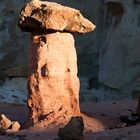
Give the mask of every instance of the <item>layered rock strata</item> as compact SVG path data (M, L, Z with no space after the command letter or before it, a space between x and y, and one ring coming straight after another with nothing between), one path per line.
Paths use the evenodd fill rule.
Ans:
M32 43L30 47L30 60L29 65L28 89L29 93L28 102L28 106L30 111L28 124L38 127L42 127L47 126L52 124L56 125L61 124L65 124L69 121L71 117L76 116L80 116L79 99L79 80L77 76L77 58L74 43L74 39L71 33L67 32L72 32L85 33L94 30L95 26L89 21L82 16L79 11L71 8L60 5L55 3L47 2L36 1L32 1L25 6L21 12L20 16L19 23L20 28L24 31L28 31L32 33Z

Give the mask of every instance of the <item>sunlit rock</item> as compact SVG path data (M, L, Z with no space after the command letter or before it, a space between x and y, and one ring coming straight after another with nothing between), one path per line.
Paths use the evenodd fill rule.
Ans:
M22 30L25 31L33 32L37 30L43 30L48 29L52 30L65 31L83 33L89 32L94 30L95 29L95 25L94 25L89 21L81 15L81 13L77 10L69 7L63 6L59 4L51 2L33 1L29 3L23 8L23 9L20 15L20 20L19 25Z
M31 2L26 4L21 12L19 20L19 27L24 31L28 31L32 33L30 51L29 58L30 56L29 66L28 89L29 93L28 100L28 106L30 111L28 125L32 126L41 127L52 125L59 125L57 124L65 125L72 117L76 116L80 116L79 99L79 80L77 76L77 59L74 41L72 34L67 32L72 32L85 33L94 30L95 26L81 15L78 10L72 8L66 7L56 3L36 1Z
M0 131L2 131L7 130L10 126L12 122L3 114L1 114L0 119Z
M30 69L28 81L28 88L29 92L28 105L30 109L30 116L32 124L39 124L43 125L45 122L45 125L56 122L62 122L66 120L69 120L72 116L76 116L80 115L79 102L79 80L77 76L77 60L73 36L69 33L63 33L58 32L44 35L40 35L32 34L32 44L30 50Z

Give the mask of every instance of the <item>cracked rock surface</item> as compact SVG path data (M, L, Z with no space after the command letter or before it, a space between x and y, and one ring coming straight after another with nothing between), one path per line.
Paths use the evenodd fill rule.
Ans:
M20 20L19 25L22 30L25 31L33 32L33 30L37 30L44 29L42 30L48 29L61 31L65 31L83 33L89 32L95 29L95 25L90 22L90 21L83 17L81 13L77 10L69 7L63 6L59 4L51 2L33 1L31 2L26 4L26 5L23 9L20 15Z

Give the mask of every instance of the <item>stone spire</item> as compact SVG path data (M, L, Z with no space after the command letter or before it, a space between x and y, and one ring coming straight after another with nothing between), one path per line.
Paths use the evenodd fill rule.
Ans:
M65 125L69 121L71 117L76 116L80 116L79 99L79 80L77 76L77 59L76 52L74 44L74 38L70 32L86 33L94 30L95 26L91 22L84 18L78 10L60 5L60 4L50 2L35 1L27 3L21 12L19 18L19 26L22 31L27 31L32 33L30 52L28 86L29 95L28 100L28 106L30 111L28 124L38 127L42 127L50 125L57 125L61 124Z

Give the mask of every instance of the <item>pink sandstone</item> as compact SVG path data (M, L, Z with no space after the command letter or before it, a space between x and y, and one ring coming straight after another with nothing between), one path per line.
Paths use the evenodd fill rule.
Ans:
M63 6L59 4L51 2L33 1L29 3L27 3L27 4L23 9L19 17L20 17L19 25L22 30L25 31L34 32L32 31L43 29L43 30L47 29L51 29L59 31L66 31L73 32L84 33L92 31L95 29L95 25L90 22L90 21L83 17L79 10L74 9L69 7Z
M19 23L19 27L24 31L28 31L32 33L32 43L30 47L30 62L28 82L28 89L29 93L28 102L28 106L30 111L29 116L29 121L27 122L29 126L42 127L51 125L64 125L73 117L80 116L79 99L79 80L77 76L77 59L73 36L67 32L72 32L85 33L94 30L95 26L89 21L82 16L79 11L72 8L66 7L55 3L49 2L33 1L25 5L23 9L20 14Z
M50 34L40 35L32 34L32 45L30 51L30 73L28 81L28 88L29 92L28 105L30 109L30 118L31 124L41 124L47 125L56 122L58 123L60 119L61 124L64 120L69 120L73 116L80 116L79 101L79 80L77 76L77 60L73 36L69 33L63 33L58 32Z

